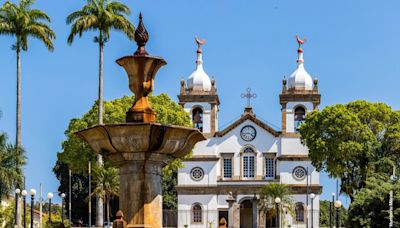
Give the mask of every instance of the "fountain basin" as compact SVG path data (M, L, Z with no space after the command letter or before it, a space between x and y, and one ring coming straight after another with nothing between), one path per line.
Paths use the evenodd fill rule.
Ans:
M118 124L100 125L77 132L75 134L86 141L96 153L102 154L117 165L120 171L120 208L124 213L128 224L127 227L138 227L157 228L162 227L162 168L175 158L181 158L188 154L196 143L206 139L197 129L170 125L164 125L156 123L124 123Z

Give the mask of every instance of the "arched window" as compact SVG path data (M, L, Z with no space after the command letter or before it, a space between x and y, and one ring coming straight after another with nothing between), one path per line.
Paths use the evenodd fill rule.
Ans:
M299 222L303 222L305 221L304 216L304 207L302 203L298 202L299 203L296 203L295 207L296 221Z
M254 178L255 172L255 153L254 149L250 147L246 147L243 151L243 159L242 157L243 165L242 163L243 171L243 177L246 178Z
M195 223L202 223L202 208L200 204L198 203L197 203L192 206L192 222Z
M192 122L195 128L199 129L202 133L203 129L203 110L199 107L197 107L192 110Z
M297 107L295 110L294 115L295 113L295 131L298 132L300 128L300 126L304 123L305 119L305 117L306 113L304 108L302 107Z

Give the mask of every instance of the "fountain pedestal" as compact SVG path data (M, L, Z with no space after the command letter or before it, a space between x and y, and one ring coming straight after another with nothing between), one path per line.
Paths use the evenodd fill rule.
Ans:
M135 95L134 103L127 113L126 118L127 123L100 125L74 133L87 142L94 151L103 155L119 167L120 173L120 208L125 216L127 227L145 228L162 228L162 168L168 164L174 159L183 157L189 153L197 142L206 138L196 129L170 125L163 125L156 123L156 113L151 109L147 96L153 89L155 76L159 68L167 63L162 58L149 56L144 47L148 39L148 34L144 26L140 14L140 21L135 34L135 39L138 45L138 49L133 56L126 56L116 61L127 71L129 82L129 87Z

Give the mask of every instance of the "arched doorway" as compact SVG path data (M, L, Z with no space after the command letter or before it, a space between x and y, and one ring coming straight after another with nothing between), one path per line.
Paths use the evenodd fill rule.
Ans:
M252 204L251 200L247 199L247 200L242 201L240 205L240 228L252 228L253 214Z

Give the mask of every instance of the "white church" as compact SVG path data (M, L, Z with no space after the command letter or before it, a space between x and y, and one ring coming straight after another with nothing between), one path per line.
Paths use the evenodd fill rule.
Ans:
M283 80L282 91L279 95L279 101L281 105L282 121L281 130L274 129L257 117L250 105L246 107L241 117L224 129L218 129L218 114L220 102L215 83L204 71L201 46L204 42L196 39L198 46L197 53L196 68L186 81L182 79L180 93L178 97L180 103L189 114L195 127L201 131L208 138L195 146L192 157L184 161L185 167L178 170L178 184L176 188L178 193L178 227L205 228L218 226L219 221L223 218L229 223L227 227L242 228L269 227L277 227L277 217L259 211L259 192L261 187L273 183L286 184L290 187L295 210L291 214L285 211L278 216L280 227L319 227L319 197L322 191L322 187L319 182L319 174L309 160L307 148L300 143L299 127L304 121L306 113L319 108L320 100L317 78L313 80L304 67L303 51L301 47L303 41L299 39L297 66L288 81ZM249 99L252 95L249 89L246 95ZM314 212L311 217L311 207Z

